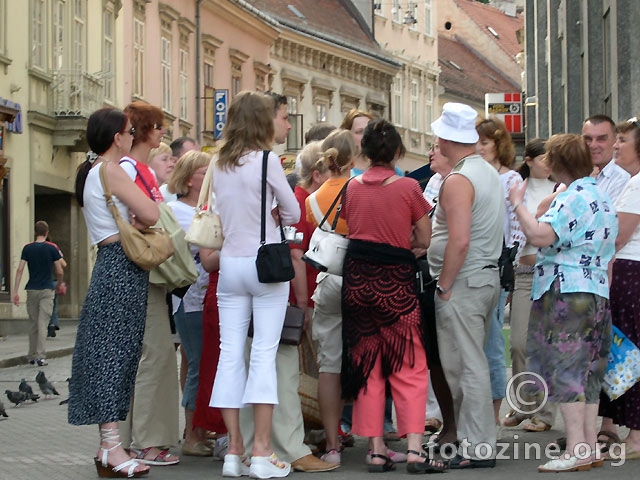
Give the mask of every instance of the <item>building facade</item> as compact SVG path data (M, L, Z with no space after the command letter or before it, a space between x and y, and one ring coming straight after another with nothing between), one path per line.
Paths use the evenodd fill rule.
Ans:
M303 132L314 122L324 120L339 125L346 110L356 107L390 118L390 89L400 65L378 46L369 27L349 0L287 1L257 0L0 0L0 143L0 326L2 331L2 319L27 318L25 305L14 307L11 302L11 291L25 287L12 285L22 246L33 239L33 223L40 218L49 221L52 240L60 246L69 265L64 275L69 287L67 295L60 299L60 316L77 318L89 283L95 250L91 249L82 214L74 197L75 172L88 150L84 136L88 116L103 105L121 108L137 99L161 107L165 115L166 143L184 134L194 137L205 147L215 145L213 91L227 90L229 101L239 90L278 91L289 96L291 117L297 124L288 144L278 148L278 153L295 155L301 146ZM321 5L329 16L323 17L315 14ZM338 15L342 22L332 21L332 15Z
M607 114L617 121L640 114L640 60L636 52L640 47L640 38L635 30L640 20L640 12L634 0L596 0L581 2L562 0L535 1L527 0L525 5L526 69L525 95L528 99L526 109L527 118L526 129L527 138L548 137L553 134L568 132L579 133L584 118L596 114Z

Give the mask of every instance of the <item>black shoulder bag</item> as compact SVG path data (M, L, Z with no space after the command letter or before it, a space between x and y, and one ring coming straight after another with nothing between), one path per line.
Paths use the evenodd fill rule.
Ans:
M265 244L266 213L265 215L266 205L267 163L269 151L264 151L262 169L261 215L261 235L260 246L257 253L256 264L258 278L261 283L277 283L289 281L294 278L295 274L289 246L286 241L279 213L278 214L279 226L281 237L281 243Z

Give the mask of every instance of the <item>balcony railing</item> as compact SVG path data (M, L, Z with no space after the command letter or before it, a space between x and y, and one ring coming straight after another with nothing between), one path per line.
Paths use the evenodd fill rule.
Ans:
M53 82L52 86L53 96L53 112L55 116L62 117L87 117L102 105L101 99L103 96L103 81L90 73L73 70L60 70L53 73Z

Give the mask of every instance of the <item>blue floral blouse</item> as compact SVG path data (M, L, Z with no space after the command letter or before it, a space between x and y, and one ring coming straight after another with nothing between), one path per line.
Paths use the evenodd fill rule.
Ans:
M573 181L566 191L558 194L548 210L538 221L550 224L558 238L552 245L539 249L536 261L532 293L532 299L537 300L548 290L556 277L560 280L560 291L564 293L577 292L593 293L605 298L609 298L609 288L607 268L615 252L615 242L618 232L618 222L616 212L609 197L597 188L595 179L588 177Z

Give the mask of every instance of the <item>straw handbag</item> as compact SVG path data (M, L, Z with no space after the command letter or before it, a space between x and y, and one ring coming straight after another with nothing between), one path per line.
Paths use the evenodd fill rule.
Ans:
M318 368L315 348L309 331L305 330L302 336L302 340L299 346L300 369L299 386L298 392L300 399L305 429L306 431L324 429L317 396L318 380Z

